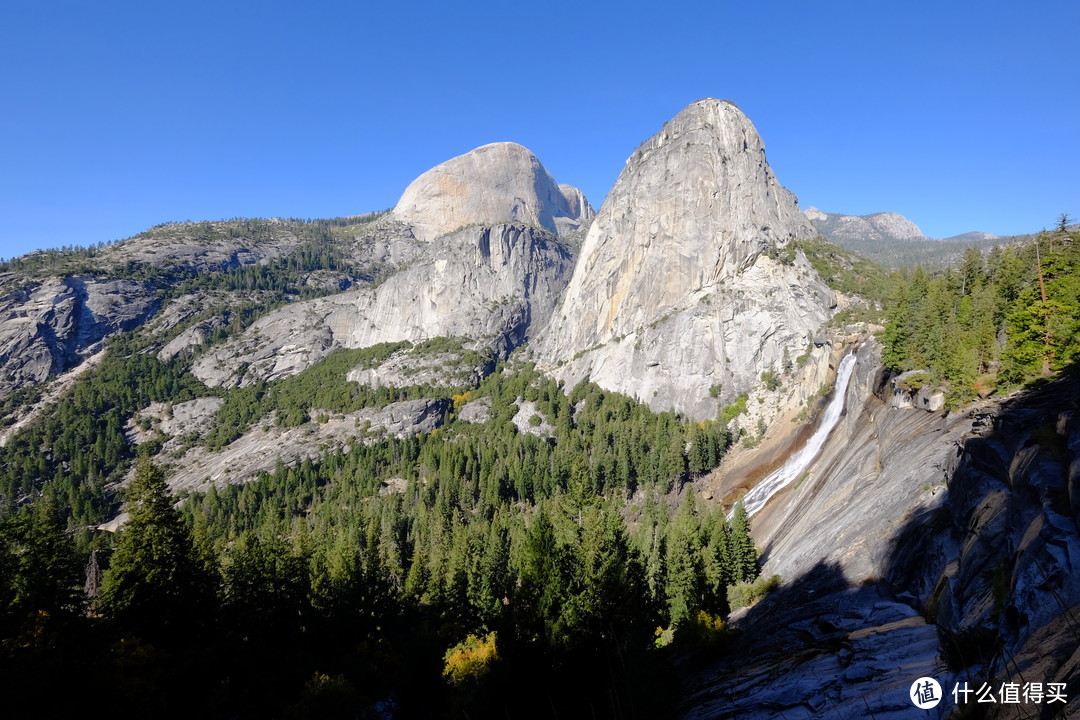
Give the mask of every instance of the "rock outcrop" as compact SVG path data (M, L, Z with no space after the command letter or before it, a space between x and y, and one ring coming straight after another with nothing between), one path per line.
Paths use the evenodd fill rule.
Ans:
M852 243L863 241L888 242L922 241L927 240L917 225L902 215L894 212L882 212L859 216L855 216L832 213L825 213L814 207L810 207L805 211L806 215L820 233L830 241L845 247Z
M824 212L815 207L809 207L804 212L820 234L833 243L855 250L868 244L897 242L906 243L930 241L916 224L901 214L893 212L881 212L858 216ZM972 231L942 239L942 242L962 244L977 244L1000 239L995 235L984 232Z
M458 418L466 422L481 424L487 422L491 416L492 401L490 397L483 397L462 405L458 413Z
M216 397L205 397L174 404L168 404L155 402L135 414L126 425L126 434L129 440L137 445L154 440L165 440L159 454L168 454L185 449L184 444L187 439L199 437L212 427L215 413L220 409L223 399Z
M805 479L778 493L754 519L754 536L764 551L763 574L781 574L785 584L758 604L731 617L740 634L738 648L694 679L682 717L801 718L866 717L905 719L915 711L906 693L918 676L936 677L947 693L934 718L950 716L953 682L990 683L996 691L1002 682L1062 682L1073 688L1080 679L1074 618L1080 607L1080 501L1080 431L1075 412L1080 383L1071 378L1003 402L982 402L952 415L894 408L875 394L884 391L877 346L864 345L847 396L848 410ZM1015 705L987 707L988 717L1017 717ZM1042 708L1030 704L1020 716L1042 717Z
M817 235L792 195L780 185L767 164L762 140L746 116L731 102L708 99L690 105L634 152L591 226L563 300L534 350L543 369L571 383L587 377L607 388L633 395L657 409L675 409L699 417L714 417L720 407L754 388L763 371L780 369L784 355L801 356L830 315L836 299L797 250L790 247L792 241Z
M82 359L95 351L99 342L109 336L136 327L158 308L159 302L150 289L140 283L127 280L99 280L71 277L26 281L13 273L0 279L0 348L0 392L6 393L23 386L39 383L80 363Z
M925 370L912 370L893 377L889 381L890 394L889 403L892 407L900 409L909 408L918 408L932 412L937 412L945 407L945 393L935 385L929 382L929 372Z
M209 486L251 481L263 472L272 472L279 463L290 465L308 459L317 459L334 450L347 451L354 443L373 444L389 437L403 438L430 431L440 426L449 410L449 401L422 399L392 403L382 408L366 408L350 413L325 413L325 422L314 422L293 428L280 428L267 419L217 453L202 447L191 448L179 459L168 481L172 490L206 490ZM312 417L322 414L317 410L311 410Z
M193 372L209 385L237 386L296 374L338 348L361 348L384 342L414 341L443 336L468 337L476 347L502 356L536 334L550 316L574 266L570 248L555 233L591 216L591 209L577 190L557 185L531 153L516 144L502 143L485 147L440 165L411 184L391 216L380 223L383 230L422 238L424 242L396 271L387 273L381 282L316 300L291 304L259 320L241 336L216 348L196 361Z
M375 367L359 366L348 372L347 379L368 387L404 387L418 385L425 385L433 387L455 387L472 385L493 369L494 364L485 356L467 351L427 352L417 352L415 347L397 352Z
M445 162L423 174L409 185L392 212L393 217L411 228L413 234L420 240L430 241L470 225L524 224L543 228L555 233L568 232L592 216L592 209L580 191L570 185L558 185L532 152L514 142L500 142L483 146Z

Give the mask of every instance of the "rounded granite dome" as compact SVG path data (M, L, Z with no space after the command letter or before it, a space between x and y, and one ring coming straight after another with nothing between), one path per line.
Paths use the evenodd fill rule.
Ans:
M517 223L542 227L557 234L578 220L591 216L592 210L576 188L558 185L532 152L517 143L500 142L486 145L447 161L424 173L408 186L392 213L397 219L411 226L417 238L429 241L465 226Z

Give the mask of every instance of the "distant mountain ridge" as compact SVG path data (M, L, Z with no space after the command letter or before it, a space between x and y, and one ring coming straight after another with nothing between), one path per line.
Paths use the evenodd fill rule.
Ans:
M919 264L935 266L946 264L961 253L965 247L985 248L1002 243L1002 239L989 233L973 231L943 239L936 239L926 236L916 224L899 213L881 212L858 216L824 212L815 207L809 207L804 212L817 231L829 241L889 268L895 268Z
M899 213L891 212L881 212L858 216L823 212L815 207L810 207L804 212L818 230L833 242L856 241L861 239L890 240L921 240L930 239L925 236L917 225Z
M988 240L999 240L1001 237L985 232L973 231L956 235L941 239L942 242L962 242L967 243Z

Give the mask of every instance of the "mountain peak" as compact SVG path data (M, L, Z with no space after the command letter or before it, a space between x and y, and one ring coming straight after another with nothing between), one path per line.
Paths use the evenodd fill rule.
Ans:
M831 241L846 247L849 243L861 241L890 242L920 240L928 240L914 222L896 212L880 212L857 216L823 212L812 206L805 211L806 217L813 222L818 231Z
M634 394L658 408L673 408L702 417L715 416L719 400L708 388L723 381L725 402L748 390L761 374L787 355L798 355L827 318L832 301L804 267L757 261L764 251L784 249L793 239L814 237L814 229L798 207L795 197L778 183L766 160L763 141L748 118L729 101L706 99L689 104L633 153L592 223L559 310L537 343L536 353L543 365L574 357L557 370L569 385L587 376L607 389ZM747 338L761 338L752 347Z
M482 146L445 162L424 173L408 186L393 211L394 218L411 226L416 237L427 242L467 225L489 226L506 223L519 223L541 227L558 234L576 228L581 220L591 217L592 209L576 187L564 192L531 151L519 144L511 142L498 142Z
M754 126L738 106L729 101L707 98L691 103L664 124L663 128L638 148L628 161L641 163L651 153L665 148L685 137L689 142L684 149L689 151L694 144L702 144L719 151L727 159L734 152L746 152L759 153L764 152L764 145Z
M733 113L749 124L749 121L739 108L737 104L730 100L711 98L704 98L689 104L672 118L671 123L700 121L718 123L725 114Z
M814 236L814 230L799 210L794 196L780 185L767 164L763 142L749 119L730 101L704 99L687 106L634 152L603 205L588 235L570 293L590 296L613 283L624 289L612 301L617 304L645 301L644 316L660 313L690 293L748 269L763 250L786 245L791 239ZM600 325L585 332L587 346L611 337L640 321L639 312L622 313L614 306L601 314ZM602 292L589 302L608 294Z

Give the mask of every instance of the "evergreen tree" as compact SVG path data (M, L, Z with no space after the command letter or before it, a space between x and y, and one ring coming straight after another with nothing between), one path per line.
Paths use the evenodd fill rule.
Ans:
M676 627L694 616L701 607L705 586L705 578L700 544L692 528L676 523L672 528L667 541L667 575L666 592L668 608L669 624Z
M45 495L29 511L8 522L6 532L12 551L10 575L4 579L9 583L11 607L21 613L42 611L52 614L60 612L76 612L82 608L84 599L82 591L82 563L71 537L60 524L59 508L51 496Z
M694 616L701 609L706 587L705 569L703 561L700 524L695 494L691 487L669 529L667 541L667 567L666 590L670 625L675 627Z
M732 570L729 551L730 531L725 517L721 508L715 508L709 514L706 522L703 522L702 558L705 585L704 590L704 598L706 606L713 611L726 611L726 587L732 583Z
M128 520L121 529L116 549L102 580L102 608L123 625L148 636L167 636L187 629L204 618L209 609L209 580L195 556L189 534L174 506L162 472L144 457L137 467L134 479L127 493Z
M505 519L500 512L493 519L487 531L475 572L470 578L469 596L479 620L490 627L502 612L504 598L508 597L510 585L508 577L509 551L509 534Z
M750 526L748 516L741 501L736 506L730 526L730 553L732 565L732 578L734 582L752 581L757 578L759 572L757 551L750 534Z
M648 609L643 602L644 579L641 565L627 538L623 521L616 505L611 502L606 508L595 506L586 511L583 518L580 541L576 548L577 585L580 589L573 601L576 605L580 631L593 642L617 629L621 633L629 633L648 618Z
M297 555L278 536L260 540L253 532L244 532L229 551L224 566L225 604L231 629L243 635L263 635L270 626L282 637L303 628L305 612L309 605L308 594L311 586L308 559Z
M566 591L566 584L563 570L566 564L563 550L558 541L555 527L545 507L539 506L526 530L518 552L517 564L519 577L519 586L516 595L517 608L514 614L534 626L534 631L542 631L549 643L556 644L561 640L558 632L559 622Z

